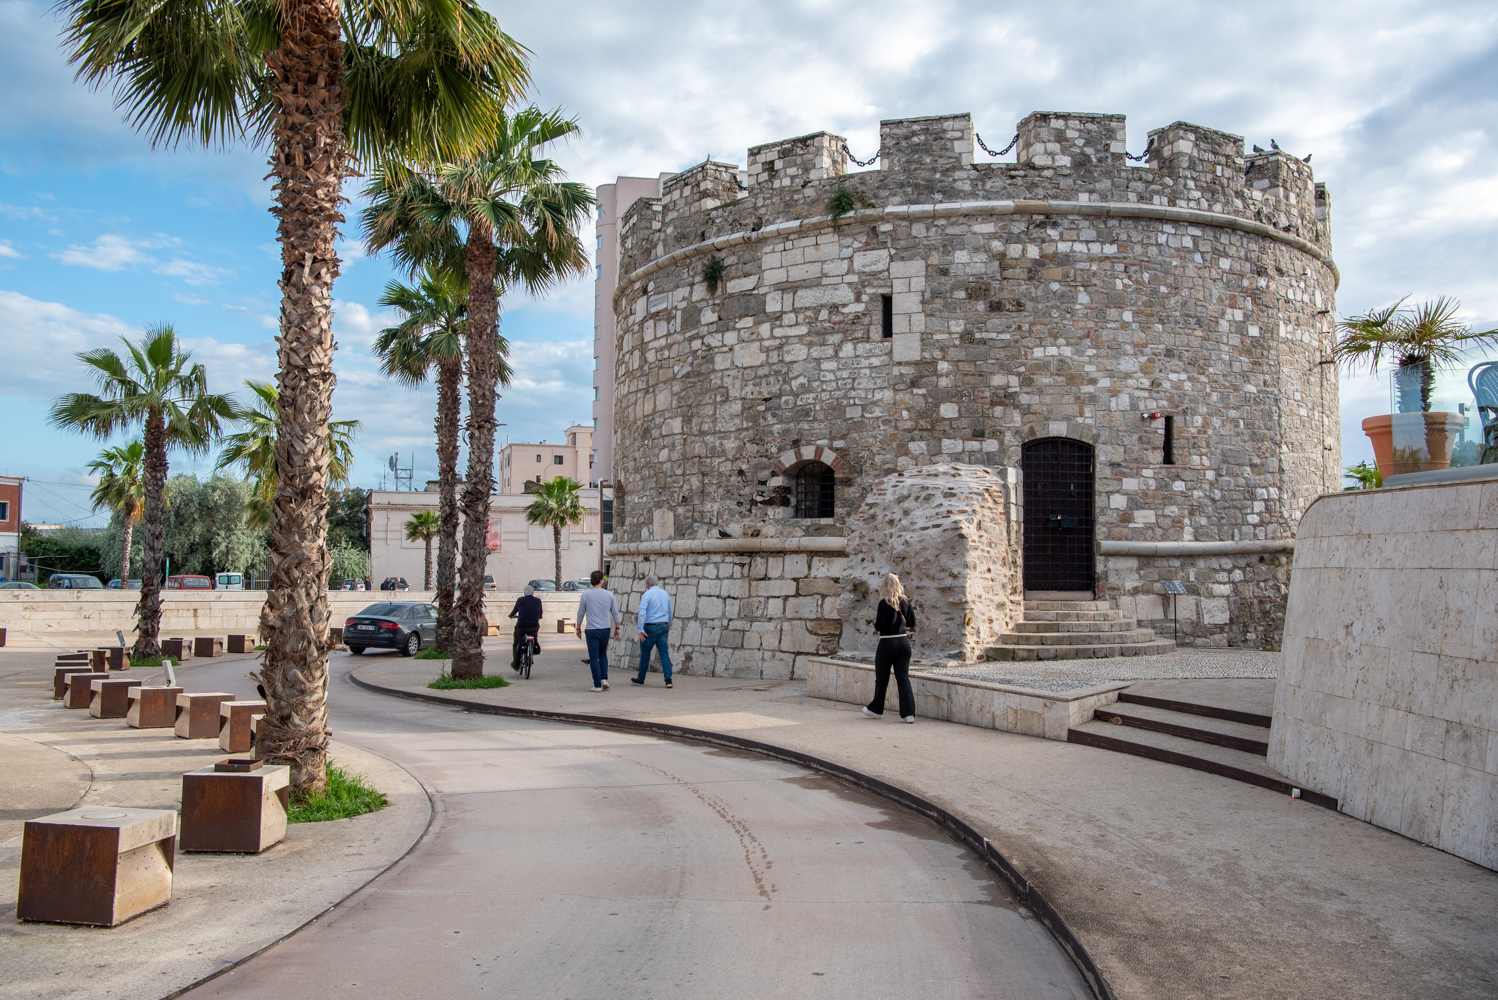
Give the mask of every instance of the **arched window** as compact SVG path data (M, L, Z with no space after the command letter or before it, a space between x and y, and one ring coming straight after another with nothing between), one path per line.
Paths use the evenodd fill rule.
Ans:
M831 467L819 461L810 461L804 463L793 471L794 517L799 518L831 518L835 516L835 474Z

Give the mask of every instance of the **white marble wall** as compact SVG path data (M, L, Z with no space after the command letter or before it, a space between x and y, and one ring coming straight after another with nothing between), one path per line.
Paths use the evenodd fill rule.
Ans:
M1307 512L1298 531L1269 755L1269 764L1300 784L1338 797L1343 811L1490 868L1498 868L1498 479L1352 492L1321 497Z

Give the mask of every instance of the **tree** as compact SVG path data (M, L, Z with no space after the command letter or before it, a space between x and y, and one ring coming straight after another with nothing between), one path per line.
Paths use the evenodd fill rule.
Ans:
M49 413L54 426L82 431L102 440L134 426L143 425L144 559L141 598L137 608L138 634L131 655L142 659L159 659L163 541L163 512L169 448L175 447L192 454L206 453L221 431L223 421L232 418L237 410L230 397L208 393L206 371L201 364L189 366L190 353L180 349L172 325L166 324L147 329L135 344L120 337L127 350L124 358L106 347L75 355L96 377L101 394L74 393L61 396Z
M88 467L89 471L96 473L101 477L91 495L94 511L105 507L120 516L124 529L119 576L121 590L129 589L133 527L140 519L144 509L144 444L136 439L127 445L106 447Z
M262 528L269 526L278 485L276 454L279 391L273 384L248 379L244 383L260 401L250 407L236 407L233 419L244 429L224 437L225 446L216 463L216 470L238 465L253 484L254 494L251 505L250 525ZM330 489L346 486L353 461L353 439L361 424L358 420L330 421L328 425L328 457L326 483Z
M525 515L529 523L552 527L554 544L556 589L560 592L562 585L561 550L561 533L564 527L581 522L585 513L579 494L581 483L564 476L558 476L542 484L535 498L526 508Z
M1431 408L1437 368L1461 363L1467 349L1498 344L1498 329L1474 334L1469 326L1456 318L1461 303L1443 296L1410 309L1404 308L1404 298L1390 307L1347 318L1338 324L1343 332L1334 350L1334 358L1352 371L1363 365L1374 374L1386 355L1397 364L1394 374L1398 412L1428 412Z
M474 0L434 0L389 4L366 0L225 0L215 3L138 0L60 0L69 19L66 42L80 78L94 86L116 80L116 104L158 145L187 139L209 146L247 138L270 147L282 266L274 510L270 546L270 588L260 624L267 646L263 675L269 709L255 751L266 760L292 764L292 784L299 796L320 790L326 783L328 610L325 512L333 374L332 297L343 182L357 159L369 165L388 155L435 163L485 146L497 132L505 106L529 84L525 53Z
M407 316L399 325L383 330L373 346L385 374L407 385L420 385L435 369L438 393L435 425L437 444L440 527L436 576L437 625L435 647L446 651L453 648L457 525L459 520L456 493L463 364L462 338L466 327L467 278L429 266L418 286L389 282L379 304L401 309ZM506 339L497 335L498 383L508 387L512 377ZM433 587L429 572L426 589Z
M498 138L479 156L443 163L427 172L393 165L376 172L369 189L371 204L361 216L371 249L392 248L397 261L412 271L431 265L448 274L464 273L468 284L466 351L469 405L467 420L469 448L466 483L460 507L462 517L461 578L455 606L452 675L459 679L483 675L482 637L487 631L483 591L490 495L492 491L498 348L498 302L501 294L518 285L537 295L569 277L586 274L587 255L576 230L595 201L586 186L564 180L560 166L535 154L546 144L577 132L577 122L532 106L507 118Z
M425 543L424 590L428 591L432 590L433 584L432 541L440 533L441 519L437 511L426 510L415 513L405 524L405 538L409 541L421 541Z
M240 478L218 475L202 480L193 475L179 473L168 481L164 549L174 573L213 575L219 572L253 573L265 569L268 534L253 524L254 488L252 483Z

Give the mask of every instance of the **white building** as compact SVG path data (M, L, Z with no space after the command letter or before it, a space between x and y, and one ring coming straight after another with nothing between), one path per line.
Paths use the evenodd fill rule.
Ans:
M505 592L519 592L529 580L554 578L553 534L550 528L528 524L524 512L533 496L520 493L490 496L490 526L486 574L493 576L495 589ZM415 512L439 508L435 482L425 491L377 491L370 493L369 510L372 579L376 588L386 577L402 577L417 591L423 586L425 543L405 539L405 524ZM601 524L599 513L600 489L583 488L579 496L587 513L582 523L562 531L562 579L585 579L593 570L606 569L603 555L612 532L612 490L604 490L605 510ZM434 573L437 542L433 541Z
M499 452L497 473L498 489L501 494L524 494L526 483L546 482L559 476L565 476L585 485L595 484L599 478L593 473L593 429L586 425L574 425L566 429L563 444L533 443L507 443Z

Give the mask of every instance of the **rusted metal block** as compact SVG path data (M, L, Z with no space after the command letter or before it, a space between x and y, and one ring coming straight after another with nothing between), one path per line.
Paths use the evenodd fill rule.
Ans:
M176 722L177 698L184 690L179 686L164 686L156 687L134 686L127 689L128 709L125 717L128 726L136 728L173 728Z
M261 765L260 761L230 760L183 774L182 786L182 818L180 846L183 851L255 854L284 839L289 805L289 765Z
M162 653L163 657L179 662L192 657L193 653L191 640L178 637L174 637L161 640Z
M219 707L220 714L219 745L222 750L232 753L242 753L250 751L253 745L252 716L256 714L263 714L267 706L265 701L230 701L221 703Z
M92 673L92 667L84 664L70 664L68 665L58 665L54 667L54 677L53 700L60 700L65 696L67 689L67 676L74 673Z
M122 678L106 676L91 680L91 697L89 707L90 715L97 718L125 718L128 712L129 704L127 693L130 687L138 683L138 681Z
M71 709L89 709L92 698L92 681L96 679L110 679L106 672L90 672L68 673L64 679L67 686L63 699L64 707Z
M574 624L574 620L563 617L556 620L558 634L564 634L573 630Z
M96 649L82 650L76 651L97 671L103 672L108 669L107 655L101 647Z
M114 646L116 647L101 647L106 656L106 669L110 671L118 671L128 669L130 665L126 655L125 647Z
M229 634L227 638L227 649L229 653L234 654L250 653L254 651L253 636L241 634Z
M70 810L24 823L16 916L21 920L103 926L111 926L170 902L178 816L175 811L96 806Z
M217 637L196 637L193 641L193 655L197 657L211 658L224 655L224 640Z
M60 653L55 655L55 663L59 664L68 663L80 663L91 664L91 655L86 652L72 652L68 653Z
M219 730L219 712L221 703L234 701L238 696L233 694L220 692L195 692L178 694L176 701L176 716L174 726L175 736L189 739L216 738Z
M330 641L334 646L343 644L343 627L334 627L330 629Z
M0 626L0 647L4 647L6 645L7 629Z
M261 733L265 718L265 714L256 714L251 716L251 724L252 740L258 740Z

